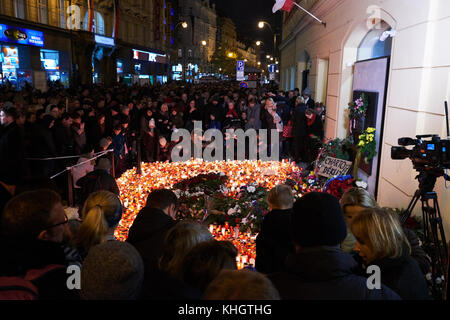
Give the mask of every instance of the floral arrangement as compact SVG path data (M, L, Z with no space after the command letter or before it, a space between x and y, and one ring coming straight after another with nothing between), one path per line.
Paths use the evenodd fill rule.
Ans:
M334 196L340 200L345 192L349 189L355 186L355 180L353 176L351 175L346 175L344 176L338 176L331 179L327 181L325 185L323 190L328 193Z
M375 133L376 129L371 127L369 127L359 136L359 140L358 147L363 155L365 156L365 160L367 164L370 161L375 157L376 153L376 144Z
M350 131L352 134L353 129L357 128L356 127L356 123L357 119L359 119L365 116L368 106L367 98L364 93L363 93L360 98L359 98L355 101L354 102L349 104L349 109L350 127Z
M314 171L310 171L309 173L304 173L301 171L292 173L286 180L285 184L291 187L295 199L300 198L304 193L316 191L318 192L322 191L323 182L320 177L316 175Z
M329 140L322 143L322 146L320 152L319 162L324 161L326 157L331 157L348 161L350 160L350 156L347 150L349 150L352 143L350 138L342 139L337 138L335 139Z
M363 93L360 98L357 99L354 103L349 105L350 119L355 119L362 116L365 116L367 110L367 106L368 104L367 99L364 93Z

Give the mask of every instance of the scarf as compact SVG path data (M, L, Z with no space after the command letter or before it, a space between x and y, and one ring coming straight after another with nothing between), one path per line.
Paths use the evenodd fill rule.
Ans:
M307 118L307 126L312 126L316 119L316 115L317 117L316 113L314 113L311 119Z
M238 116L234 108L233 109L229 109L229 110L226 115L226 116L231 115L237 118L238 118Z

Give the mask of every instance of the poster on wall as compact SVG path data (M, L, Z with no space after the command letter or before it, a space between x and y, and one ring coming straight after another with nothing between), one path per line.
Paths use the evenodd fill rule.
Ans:
M34 71L33 75L34 81L34 85L35 89L39 90L42 92L46 92L47 90L47 79L46 72L44 71Z
M359 124L359 128L355 128L353 132L355 136L355 141L359 141L358 136L365 130L370 127L376 128L377 116L378 98L379 94L378 92L374 92L355 90L353 93L353 101L357 100L364 94L367 100L367 109L365 117L363 117ZM372 173L372 160L368 163L361 161L359 167L362 170L370 176Z

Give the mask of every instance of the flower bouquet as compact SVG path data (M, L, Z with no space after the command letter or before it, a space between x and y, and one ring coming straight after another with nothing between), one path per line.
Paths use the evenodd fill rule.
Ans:
M346 191L354 186L355 181L352 175L347 175L343 176L338 176L328 180L324 187L324 192L326 192L334 196L340 200Z

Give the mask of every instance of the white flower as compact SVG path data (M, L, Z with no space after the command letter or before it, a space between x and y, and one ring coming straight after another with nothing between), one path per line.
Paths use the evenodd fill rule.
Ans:
M241 221L242 224L246 224L248 222L247 218L243 218Z
M356 181L356 186L361 188L366 189L368 185L367 184L366 182L362 181Z
M232 215L237 211L233 208L230 208L227 213L227 215Z
M256 190L257 189L253 186L249 186L247 189L248 192L251 193L255 192Z

